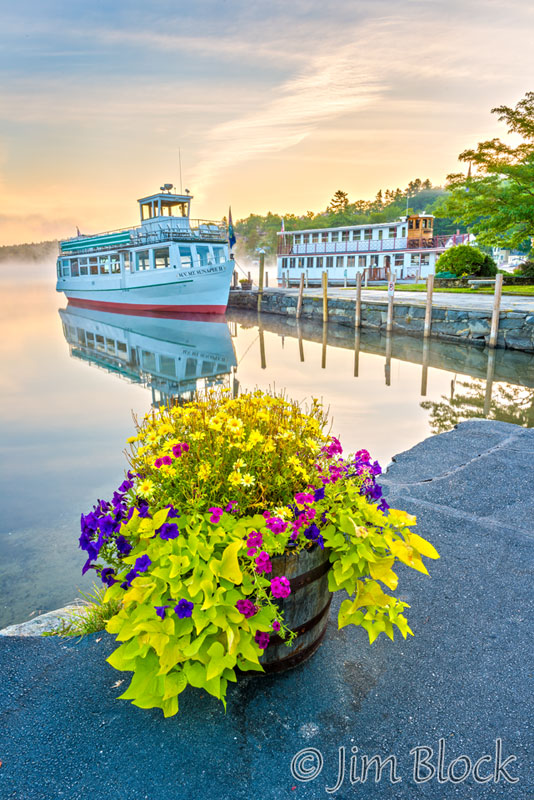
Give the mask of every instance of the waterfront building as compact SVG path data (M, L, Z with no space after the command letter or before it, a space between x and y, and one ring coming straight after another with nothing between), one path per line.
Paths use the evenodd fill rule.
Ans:
M303 272L311 284L320 282L323 270L327 272L329 282L338 283L348 282L354 284L357 272L366 273L369 281L386 280L390 271L398 279L410 279L423 278L434 273L437 259L448 246L463 242L463 236L433 235L434 216L430 214L411 214L392 222L279 232L277 255L278 280L289 285L298 283Z

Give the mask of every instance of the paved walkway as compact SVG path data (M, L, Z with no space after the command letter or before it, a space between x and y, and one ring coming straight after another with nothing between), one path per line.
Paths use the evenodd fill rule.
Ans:
M490 798L529 800L534 797L532 692L534 493L534 431L499 422L469 421L452 432L429 439L398 457L383 480L390 501L418 515L420 532L435 544L443 558L430 564L431 578L400 569L400 596L412 605L409 615L415 637L377 640L371 647L363 630L338 630L332 617L325 642L310 662L284 675L242 679L229 691L227 714L213 698L194 690L184 693L179 716L165 721L158 711L144 711L117 699L119 674L103 660L115 648L111 637L99 633L79 642L38 638L0 637L0 761L0 799L15 800L278 800L282 798L405 800L483 800ZM372 767L367 782L350 783L350 757L357 755L355 777L361 778L361 755L397 758L394 775L386 767L378 784ZM419 780L436 770L440 739L444 750L444 780L415 781L413 748L424 747L432 768L419 770ZM451 760L463 755L478 765L480 784L471 777L458 784L446 777ZM317 771L320 757L324 759L323 771L307 783L294 777L289 768L294 755L304 750L309 758L300 765ZM347 772L339 791L328 793L338 782L339 752L347 758ZM502 747L500 763L515 755L505 774L495 769L496 748ZM458 761L453 775L461 777L467 763Z
M463 309L482 310L493 310L493 295L473 293L471 294L463 293L435 292L433 296L433 306ZM534 311L534 296L502 295L501 310ZM425 305L427 295L423 292L403 291L397 291L395 295L395 303L403 303L413 305ZM387 291L362 289L362 300L369 302L380 302L387 303ZM329 298L344 299L355 299L356 292L354 288L343 289L336 287L329 287L328 292ZM298 295L298 288L283 289L269 288L265 292L283 292L290 295ZM306 296L322 297L321 288L310 288L304 291Z

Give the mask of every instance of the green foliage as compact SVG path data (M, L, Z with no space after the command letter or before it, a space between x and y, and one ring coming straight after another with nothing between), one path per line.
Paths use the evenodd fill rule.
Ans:
M461 244L447 249L439 258L436 264L436 275L438 278L440 273L452 273L457 276L468 275L489 276L493 276L497 274L497 269L494 261L490 256L481 252L478 248L468 245Z
M475 149L468 149L460 154L459 159L470 164L467 175L453 174L447 177L448 193L438 205L435 214L450 217L469 228L477 237L477 241L483 245L513 248L521 248L527 240L534 236L534 92L528 92L515 108L504 106L492 109L501 121L505 122L509 132L520 136L522 140L516 147L506 143L497 138L479 143ZM472 165L477 173L471 176Z
M105 601L105 587L98 587L94 585L92 592L80 593L83 601L75 610L70 611L68 618L63 619L60 625L52 631L44 633L43 636L80 637L104 630L108 621L118 613L121 604L118 598Z
M120 499L119 535L132 549L119 558L110 540L99 554L110 565L104 578L110 583L104 601L118 604L119 611L107 622L106 631L116 635L119 646L107 660L114 668L134 673L130 685L121 697L143 708L160 707L166 717L178 713L180 693L189 685L204 690L225 703L228 682L236 680L236 669L262 671L261 655L273 630L290 644L294 635L284 624L283 599L290 594L290 581L283 577L270 580L272 558L283 555L287 560L310 548L324 546L330 558L329 590L345 590L350 597L341 604L339 626L362 625L372 643L381 632L392 638L396 627L404 637L412 633L403 612L408 605L383 589L396 590L398 578L393 569L397 561L427 575L421 556L438 558L433 546L409 530L417 521L405 512L376 506L378 464L372 464L365 450L344 461L339 441L321 433L327 418L316 400L306 415L295 403L258 392L235 399L213 391L178 409L160 409L147 417L133 441L132 471ZM197 474L208 461L211 468L200 480ZM235 500L223 506L228 498L226 486L230 486ZM166 453L167 462L156 466L160 453ZM312 479L321 487L316 493L311 485Z
M518 269L513 273L534 280L534 261L530 260L520 265Z

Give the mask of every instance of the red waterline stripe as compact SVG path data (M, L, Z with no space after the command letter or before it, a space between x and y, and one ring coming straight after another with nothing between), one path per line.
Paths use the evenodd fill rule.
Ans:
M128 315L161 317L177 319L184 319L203 320L221 322L225 321L224 315L226 311L226 305L163 305L141 304L118 303L92 300L80 298L68 298L68 305Z

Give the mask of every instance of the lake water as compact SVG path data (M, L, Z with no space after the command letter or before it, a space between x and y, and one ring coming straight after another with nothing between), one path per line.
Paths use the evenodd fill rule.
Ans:
M77 545L80 513L88 511L97 498L107 498L122 479L126 464L123 451L126 438L133 433L132 413L143 415L151 405L181 393L186 396L197 386L225 384L235 391L272 387L302 401L319 396L330 409L334 433L339 436L347 452L366 447L385 467L392 457L435 432L449 429L459 420L483 415L534 427L534 357L509 351L488 352L477 348L396 336L388 338L372 332L355 336L354 331L330 323L326 329L303 322L298 326L264 315L259 326L257 316L229 311L226 323L150 319L69 309L62 295L55 294L51 267L47 264L48 282L35 278L16 285L7 277L0 284L1 298L2 406L1 425L0 627L65 604L92 586L92 575L80 577L83 556Z

